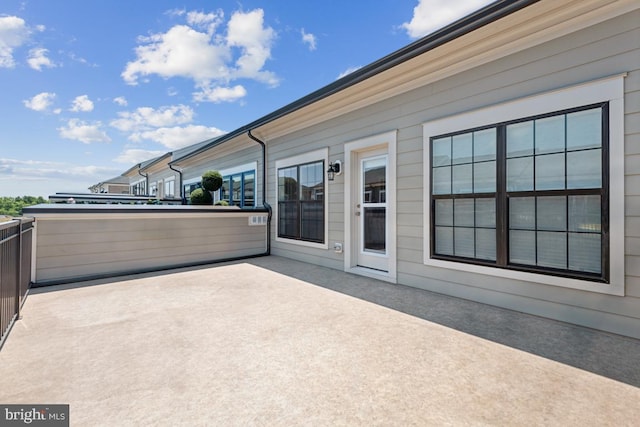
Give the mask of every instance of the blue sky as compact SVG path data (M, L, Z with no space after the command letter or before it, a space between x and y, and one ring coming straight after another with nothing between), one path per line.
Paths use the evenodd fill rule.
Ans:
M173 1L2 0L0 10L0 196L38 195L45 196L59 192L87 192L87 186L118 175L140 161L234 130L404 46L462 16L491 2L487 0L391 0L357 1L317 0Z

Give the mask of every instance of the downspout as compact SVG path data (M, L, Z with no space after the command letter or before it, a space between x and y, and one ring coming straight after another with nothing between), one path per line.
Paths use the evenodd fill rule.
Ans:
M182 204L186 204L185 201L186 201L183 197L182 178L182 171L173 168L173 166L169 163L168 165L170 169L177 172L178 173L179 193L180 198L182 202Z
M145 190L147 194L144 195L148 196L149 194L149 183L148 174L146 175L141 172L139 168L138 170L138 174L143 177L145 178L146 186Z
M248 137L256 142L261 145L262 149L263 175L262 181L262 185L263 207L268 210L267 229L267 249L265 255L270 255L271 247L271 231L272 209L270 205L268 204L266 196L267 163L266 162L266 146L264 142L252 135L250 128L248 131Z

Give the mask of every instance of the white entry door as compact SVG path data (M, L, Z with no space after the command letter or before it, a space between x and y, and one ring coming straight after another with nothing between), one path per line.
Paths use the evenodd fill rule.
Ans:
M385 272L389 272L389 254L387 245L389 229L388 223L389 219L388 213L387 194L388 169L388 156L386 151L377 150L358 153L358 172L355 213L358 248L357 253L357 266Z

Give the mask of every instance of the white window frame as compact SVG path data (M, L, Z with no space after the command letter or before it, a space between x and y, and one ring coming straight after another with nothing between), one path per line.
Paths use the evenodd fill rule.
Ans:
M163 187L163 191L162 196L163 198L167 198L168 196L166 190L166 185L172 182L173 182L173 192L170 196L172 197L170 198L175 198L175 192L176 194L175 187L176 187L175 182L175 177L171 178L169 178L164 180Z
M328 148L324 148L295 156L275 161L275 176L274 180L276 189L275 208L274 206L275 216L275 224L276 226L275 241L280 242L320 249L328 249L328 240L329 216L327 190L328 180L326 174L326 170L328 167ZM287 238L279 237L279 218L278 203L279 197L278 174L278 170L282 168L315 162L324 160L324 173L325 195L323 199L324 207L324 243L320 243L310 242Z
M423 124L424 174L424 264L430 266L569 288L615 295L624 296L625 288L624 277L624 124L624 73L488 107L428 122ZM539 274L431 258L430 241L431 220L430 175L431 160L429 146L431 137L454 132L548 113L602 102L609 102L609 200L609 265L610 283L606 284L577 279Z
M146 179L143 178L133 182L130 185L130 190L131 194L136 195L147 195L145 194L149 191L148 190L146 187ZM144 185L142 185L144 188L144 194L139 194L134 192L134 188L140 184L142 183Z

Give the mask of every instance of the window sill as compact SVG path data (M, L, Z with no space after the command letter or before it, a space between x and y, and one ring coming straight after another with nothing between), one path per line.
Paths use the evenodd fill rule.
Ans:
M321 249L327 249L329 248L327 243L318 243L301 240L285 238L281 237L276 237L274 241L278 242L290 244L307 247Z
M620 296L624 296L624 283L613 283L607 284L584 280L534 273L525 272L500 268L428 258L424 260L424 265L452 270L460 271L491 276L546 285L557 286L567 288L613 295Z

